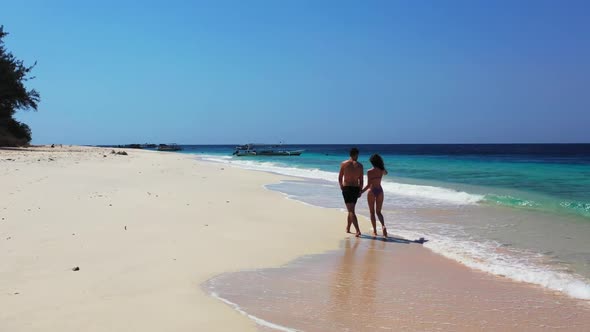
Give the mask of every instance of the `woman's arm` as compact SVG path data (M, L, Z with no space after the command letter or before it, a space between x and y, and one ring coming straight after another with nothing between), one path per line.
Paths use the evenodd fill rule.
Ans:
M361 194L368 190L371 186L371 181L369 179L370 174L368 174L372 171L370 169L367 173L367 185L362 189Z
M368 190L371 186L371 184L369 183L362 189L361 194Z

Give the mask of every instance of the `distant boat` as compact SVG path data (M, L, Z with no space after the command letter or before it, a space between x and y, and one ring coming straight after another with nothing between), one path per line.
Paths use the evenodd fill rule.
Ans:
M284 149L279 145L270 146L250 144L242 145L236 147L232 155L239 156L299 156L306 150L288 150Z
M183 149L178 145L174 143L170 144L160 144L157 149L159 151L179 151Z
M116 147L123 148L131 148L136 149L153 148L157 148L157 145L155 144L150 144L147 143L143 144L131 144L119 145Z
M143 147L139 144L126 144L124 145L118 145L119 148L127 148L140 149Z

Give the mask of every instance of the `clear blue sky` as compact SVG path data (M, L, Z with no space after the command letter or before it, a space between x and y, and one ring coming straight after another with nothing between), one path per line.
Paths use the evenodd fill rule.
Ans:
M392 1L303 1L299 0L235 1L18 1L0 0L0 22L10 34L6 39L7 48L29 64L39 61L29 86L39 89L42 99L38 112L20 112L18 118L32 126L34 143L111 144L139 142L170 142L205 144L284 141L288 143L469 143L508 142L590 142L590 1Z

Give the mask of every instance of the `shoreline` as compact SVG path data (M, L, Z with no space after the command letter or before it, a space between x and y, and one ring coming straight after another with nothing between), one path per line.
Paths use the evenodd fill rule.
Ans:
M213 278L234 273L289 269L294 260L342 252L341 241L355 240L344 233L345 214L338 210L310 205L265 187L292 177L246 170L208 161L199 161L191 154L167 153L126 149L128 156L109 155L111 148L69 147L57 149L37 148L44 151L0 151L0 164L15 166L0 173L9 190L0 197L8 206L0 206L0 214L8 220L1 222L0 252L5 265L0 268L0 320L13 331L29 331L32 323L44 330L114 330L141 329L147 331L167 329L180 330L206 329L211 330L255 330L260 328L253 321L205 291L202 287ZM416 248L416 261L405 262L416 267L424 258L435 256L446 273L473 270L423 248ZM524 284L489 275L487 279L493 285L502 283L530 287ZM361 216L362 229L368 229L369 221ZM362 263L354 268L362 270L368 266ZM74 265L79 265L80 271L70 271ZM426 279L425 284L433 284L435 279Z
M512 292L513 300L517 302L519 297L525 297L529 303L522 303L524 313L519 316L512 315L513 327L497 325L497 328L519 331L524 330L554 329L556 321L559 328L567 330L577 330L590 328L590 302L582 298L577 298L564 290L558 290L551 286L542 285L535 282L514 279L471 266L429 249L426 256L435 256L439 263L445 265L445 269L452 270L469 284L475 280L485 280L486 285L475 290L487 292L483 294L493 299L496 291L507 293ZM333 256L343 250L342 246L339 250L318 254L300 257L281 267L229 273L211 279L203 285L212 295L229 304L236 309L264 322L276 323L282 328L318 331L331 330L330 326L323 325L318 321L319 325L302 325L301 321L311 320L307 317L288 318L280 312L291 312L296 309L285 306L283 302L302 301L301 297L290 298L287 294L304 292L301 285L291 285L278 279L296 279L297 269L313 260ZM300 200L295 196L276 188L270 190L280 192L288 199L293 199L307 206L343 211L339 208L320 206ZM473 321L458 330L469 331L475 328L484 329L494 324L477 326ZM300 276L307 277L317 273L312 265L300 272ZM220 290L214 286L216 279L222 279L226 284ZM311 300L303 306L321 310L319 306ZM368 225L368 218L361 214L359 220L364 222L365 230ZM550 302L560 303L561 311L555 311L556 307L551 306ZM410 327L409 330L424 330L424 325ZM483 310L491 312L506 309L492 307ZM493 317L480 314L479 319L485 320ZM417 248L416 251L423 251L417 256L425 256L424 248ZM330 259L326 258L322 263L329 265ZM362 306L366 301L359 301L355 305ZM358 269L366 269L366 264L361 264ZM341 314L338 319L345 319L346 313ZM280 301L273 301L273 296L280 297ZM532 310L526 311L528 305L534 306ZM318 283L315 279L304 283ZM560 319L564 315L568 316L569 320ZM495 317L496 322L501 322L501 317ZM255 290L249 289L249 285L255 285ZM307 181L306 177L294 181ZM407 264L420 264L406 260ZM273 305L282 309L272 310ZM452 315L453 311L449 309L448 314ZM315 265L316 270L323 267ZM259 301L254 306L256 297ZM280 275L274 277L275 272ZM326 302L322 298L319 302ZM461 324L454 324L455 328ZM341 329L349 326L340 326ZM252 306L252 312L248 306ZM533 318L527 318L530 314ZM351 240L350 236L346 241Z
M590 328L590 307L588 303L526 283L519 283L472 269L434 253L396 239L387 242L366 236L361 239L350 238L344 239L339 250L301 257L282 267L227 273L210 279L203 287L234 307L259 319L296 331L340 331L346 329L358 331L383 330L400 331L467 331L482 330L505 331L532 331L547 330L582 331Z
M256 331L256 324L203 291L198 286L213 276L226 272L277 266L303 255L321 252L336 248L343 234L334 232L334 223L344 218L340 212L306 207L262 186L288 177L245 171L197 161L190 155L112 148L79 147L43 148L0 150L0 179L5 189L0 194L0 251L0 318L3 328L12 331L42 330L47 331L118 331L128 330L161 331L227 330ZM128 156L110 155L111 150L126 151Z
M509 207L480 205L447 205L443 207L431 202L421 202L409 207L395 201L400 198L387 193L383 211L390 226L397 230L398 234L407 238L417 238L425 236L433 240L424 245L436 253L474 269L502 277L507 277L516 282L527 282L583 300L590 300L590 286L588 275L580 272L589 272L581 255L584 251L586 229L574 219L561 219L555 223L551 215L545 215L538 211L511 210ZM307 205L344 211L335 181L318 180L315 173L306 177L302 174L296 176L296 180L286 180L266 187ZM273 168L268 165L246 164L209 155L199 155L198 158L210 162L219 162L225 165L274 174L285 175L293 173L290 168L283 165ZM560 234L566 243L558 241L552 244L539 245L538 238L542 234L531 229L531 227L543 229L545 234ZM368 220L368 210L362 202L357 209L357 214ZM557 254L571 255L564 262ZM477 237L474 241L463 235L468 233ZM503 229L515 229L516 233L509 232ZM465 231L465 227L473 227L469 232ZM336 178L338 174L333 174L332 179ZM572 257L572 252L579 256ZM528 224L522 223L523 218Z

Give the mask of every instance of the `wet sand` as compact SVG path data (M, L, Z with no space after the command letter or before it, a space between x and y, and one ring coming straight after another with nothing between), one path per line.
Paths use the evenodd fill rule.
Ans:
M218 294L240 305L248 313L279 325L310 331L415 330L534 330L558 328L574 331L590 330L590 314L586 304L525 284L519 284L474 271L435 254L419 245L351 238L343 233L345 215L337 210L309 207L262 188L267 184L280 182L287 177L232 168L217 164L198 162L190 155L129 150L127 155L112 154L110 149L83 147L36 148L0 150L0 331L246 331L261 328L231 307L208 294L197 286L217 275ZM310 255L336 249L343 239L345 248L321 255ZM303 255L287 268L262 269L280 266ZM366 231L370 223L361 217L361 228ZM235 274L223 273L251 269Z
M247 313L269 322L294 329L308 331L378 331L537 331L541 330L590 331L590 306L588 302L574 299L529 284L516 282L473 270L433 253L417 244L395 239L386 242L381 239L365 236L361 239L349 238L343 241L343 249L325 254L302 257L282 268L266 269L225 274L208 281L204 286L208 291L236 304Z

